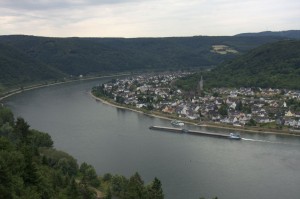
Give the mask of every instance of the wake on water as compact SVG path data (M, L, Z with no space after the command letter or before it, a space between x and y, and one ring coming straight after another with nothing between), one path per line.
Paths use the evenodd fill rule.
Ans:
M260 142L268 143L277 144L281 144L294 145L294 144L283 142L270 141L266 140L261 140L253 139L243 138L241 139L245 141Z

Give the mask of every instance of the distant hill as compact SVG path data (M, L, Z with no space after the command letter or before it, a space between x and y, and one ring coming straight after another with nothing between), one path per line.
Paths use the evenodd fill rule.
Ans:
M17 35L0 36L0 48L1 56L0 61L1 77L0 84L3 86L28 83L41 80L47 80L64 76L75 75L73 76L110 72L133 71L166 70L193 69L197 69L210 67L231 59L252 49L263 44L281 40L284 38L280 37L210 37L206 36L184 37L156 38L134 38L130 39L120 38L55 38Z
M47 65L29 56L23 52L11 46L0 43L0 88L5 87L12 85L21 85L25 83L32 82L30 83L38 82L44 80L56 79L65 76L62 72Z
M268 44L267 44L252 50L247 53L220 65L209 72L205 72L201 74L195 74L177 82L177 85L188 90L190 89L194 89L202 74L204 79L204 84L206 88L211 87L262 87L300 89L300 41L296 40L286 40Z
M293 39L300 39L300 30L289 30L287 31L267 31L256 33L243 33L235 35L236 36L248 36L246 37L253 36L277 36Z

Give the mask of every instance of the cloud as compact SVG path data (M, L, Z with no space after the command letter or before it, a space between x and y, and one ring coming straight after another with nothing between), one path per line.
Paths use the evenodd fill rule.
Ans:
M0 34L28 34L48 36L60 36L64 37L68 36L137 37L152 36L150 37L170 36L213 35L230 35L245 32L251 32L269 30L300 29L300 2L293 0L246 0L242 1L230 0L123 0L66 0L62 1L54 0L40 0L36 1L30 0L0 0Z
M12 9L23 10L23 11L40 10L64 9L69 9L81 7L91 6L95 6L113 4L121 4L131 2L138 2L138 0L13 0L15 1L9 0L0 0L0 6Z

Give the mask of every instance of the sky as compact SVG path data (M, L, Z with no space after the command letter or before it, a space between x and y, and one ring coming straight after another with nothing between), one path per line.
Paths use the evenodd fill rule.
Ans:
M157 37L186 36L207 35L211 36L230 35L247 32L298 30L300 29L300 0L0 0L0 35L22 34L29 35L57 37L125 37L129 38L136 37Z

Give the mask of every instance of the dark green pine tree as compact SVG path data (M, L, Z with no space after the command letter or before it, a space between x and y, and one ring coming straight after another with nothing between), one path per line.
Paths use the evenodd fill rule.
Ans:
M126 193L124 198L127 199L139 199L146 198L146 190L144 188L144 183L139 174L137 172L132 176L130 177L128 185L127 193Z
M31 185L29 186L36 185L38 182L38 177L37 172L36 163L33 162L33 151L31 147L25 146L22 149L22 153L24 154L25 164L24 172L22 176L24 181L25 185Z
M15 141L20 141L21 143L25 143L27 142L27 138L29 134L30 133L29 128L30 127L24 119L19 117L18 119L17 117L16 123L14 127L14 131L13 132Z
M79 198L78 195L79 197L79 193L78 188L76 182L74 178L72 178L69 185L66 190L66 194L68 197L69 198L75 199Z
M164 197L163 191L162 189L162 185L159 179L155 178L150 186L148 190L149 196L149 198L154 199L163 199Z
M2 157L2 154L0 154L0 198L4 198L8 199L12 198L12 193L11 195L12 189L12 177L10 171L10 170L7 166L6 162L5 161Z

